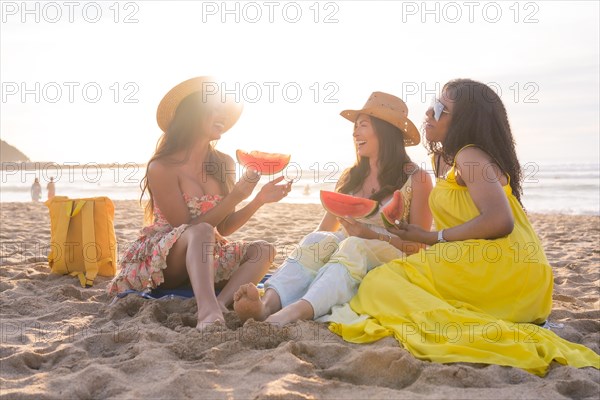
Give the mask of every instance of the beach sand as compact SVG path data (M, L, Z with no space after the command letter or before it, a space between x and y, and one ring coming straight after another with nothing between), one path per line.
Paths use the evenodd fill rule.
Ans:
M326 325L310 321L294 324L281 331L260 323L241 324L233 312L226 313L227 330L200 333L196 329L194 299L146 300L132 294L112 305L104 290L110 278L98 277L93 288L81 288L75 278L50 274L46 259L50 233L47 209L43 204L2 203L0 239L2 243L0 293L1 336L0 365L0 398L64 399L83 398L283 398L287 399L336 398L360 399L371 398L449 398L519 399L597 398L600 388L600 371L592 368L577 369L553 363L546 378L541 378L518 369L492 365L462 363L442 365L416 359L391 338L367 345L349 344L329 332ZM552 329L562 337L600 352L600 216L530 215L533 224L540 235L555 274L554 305L550 320L565 326ZM316 227L323 213L319 205L270 204L262 208L249 223L231 238L260 239L275 243L278 253L276 262L280 263L302 237ZM136 201L116 201L115 225L120 251L136 237L142 221L142 213Z

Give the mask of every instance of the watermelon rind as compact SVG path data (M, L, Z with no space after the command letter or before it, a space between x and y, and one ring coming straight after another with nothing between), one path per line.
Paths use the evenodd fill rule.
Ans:
M390 228L395 227L395 223L389 221L383 212L380 213L384 225L386 228Z
M384 207L382 209L380 213L384 226L388 228L395 227L397 219L399 219L403 211L399 211L397 216L391 220L385 215L386 209L391 208L393 213L397 212L399 207L403 207L403 198L402 194L400 190L396 190L393 195L393 199Z

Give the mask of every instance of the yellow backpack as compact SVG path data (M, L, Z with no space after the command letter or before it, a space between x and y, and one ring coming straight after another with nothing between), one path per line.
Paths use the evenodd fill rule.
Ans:
M114 218L114 203L107 197L101 197L77 199L70 199L64 196L57 196L45 202L49 210L51 222L51 247L48 259L52 273L67 274L78 277L83 288L92 286L94 280L97 275L112 277L116 272L117 252L116 239L113 222Z

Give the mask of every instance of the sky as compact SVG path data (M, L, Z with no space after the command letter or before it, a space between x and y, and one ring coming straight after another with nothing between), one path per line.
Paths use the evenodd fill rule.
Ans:
M175 1L41 2L1 1L2 21L0 29L1 137L34 160L62 163L144 163L150 158L161 133L155 119L157 105L164 94L177 83L195 76L210 75L222 77L225 89L245 102L240 121L220 139L217 148L233 156L236 149L288 153L303 169L320 168L328 161L348 166L355 161L351 123L338 115L343 109L360 109L373 91L383 91L404 98L409 108L409 117L419 127L432 96L451 78L471 78L488 84L498 91L506 105L521 163L599 163L600 133L599 1L489 1L461 2L383 1L211 2ZM422 145L407 150L415 161L429 160Z

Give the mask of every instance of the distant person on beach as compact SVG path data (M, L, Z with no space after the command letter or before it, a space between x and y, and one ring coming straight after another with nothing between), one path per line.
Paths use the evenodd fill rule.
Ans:
M521 204L521 169L505 107L496 92L484 84L466 79L449 81L426 113L424 129L437 180L429 199L437 230L432 231L420 225L403 222L389 231L403 240L424 243L430 247L404 259L397 259L376 268L365 276L356 295L350 302L347 322L329 327L349 342L367 343L392 335L417 358L443 363L470 362L519 367L543 376L552 360L577 367L588 366L599 367L600 357L582 345L570 343L538 325L546 321L552 309L553 273L540 242Z
M265 294L261 299L258 290L253 284L243 285L235 295L234 309L242 321L249 319L284 324L299 320L316 319L329 313L334 306L346 303L354 296L362 279L369 270L388 261L418 251L423 245L402 239L386 231L379 212L375 212L372 216L360 219L342 218L326 213L316 231L304 237L298 248L265 283ZM427 230L431 228L432 218L427 201L432 185L429 175L410 160L404 147L419 144L420 138L418 130L408 118L408 108L400 98L381 92L374 92L362 110L345 110L340 114L354 124L353 135L357 160L354 166L344 172L337 183L335 191L378 201L383 205L391 201L394 191L400 189L404 198L404 212L401 219ZM341 225L345 230L338 232Z
M42 193L42 188L38 178L35 178L34 182L32 185L30 190L31 194L32 201L37 202L41 201Z
M47 185L47 192L48 200L53 199L51 198L55 197L55 185L54 178L52 177L50 177L50 181Z
M158 288L170 289L191 283L197 306L197 328L201 329L205 323L224 322L223 312L233 301L234 292L243 284L258 283L268 270L274 258L274 247L266 241L245 242L241 241L229 241L224 238L242 227L263 204L280 201L291 191L291 184L279 184L284 177L275 179L264 185L254 199L236 212L235 207L251 194L259 179L259 174L251 169L236 183L230 171L235 171L235 164L231 157L215 149L215 142L236 123L241 113L242 105L231 102L221 103L221 94L208 94L203 91L207 85L216 85L210 77L197 77L180 83L168 92L157 107L157 122L163 133L148 164L143 182L142 196L148 191L150 199L146 206L146 220L151 224L142 229L140 236L125 252L119 263L120 271L108 288L109 294L114 295L130 289L140 291ZM220 293L215 296L215 289L220 289Z

